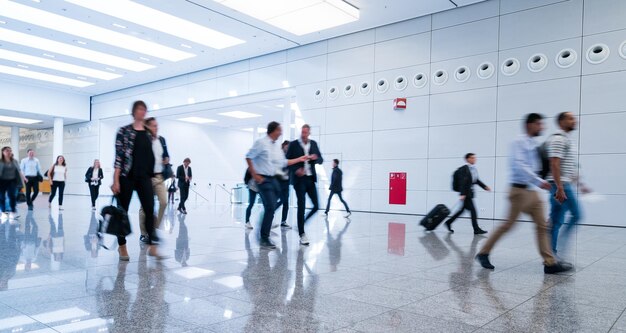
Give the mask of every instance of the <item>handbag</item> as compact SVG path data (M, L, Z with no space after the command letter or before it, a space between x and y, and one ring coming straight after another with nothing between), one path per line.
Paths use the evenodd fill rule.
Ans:
M101 240L104 233L120 237L127 237L131 232L131 227L127 212L123 209L113 204L116 199L115 195L112 199L111 205L102 208L101 213L101 217L98 228L98 236ZM109 249L102 244L100 245L107 249ZM117 199L118 203L119 205L119 199Z
M162 175L164 180L170 179L173 175L173 173L172 164L168 164L170 163L167 164L163 166Z

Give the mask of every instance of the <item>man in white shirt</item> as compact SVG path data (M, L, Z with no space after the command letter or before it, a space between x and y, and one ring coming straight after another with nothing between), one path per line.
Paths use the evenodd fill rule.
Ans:
M270 240L270 232L271 228L277 201L280 196L280 187L276 178L285 166L303 162L308 158L304 156L291 160L287 160L278 140L282 133L282 128L278 122L269 122L267 129L267 135L257 140L246 155L246 160L249 172L258 185L258 189L264 206L264 212L260 234L260 243L261 247L271 249L276 248L275 244Z
M35 151L32 149L28 149L27 153L28 157L22 159L20 166L23 174L27 178L25 179L26 195L27 205L29 210L33 210L33 202L38 195L39 191L39 183L42 176L40 162L35 156ZM31 190L33 194L31 195Z

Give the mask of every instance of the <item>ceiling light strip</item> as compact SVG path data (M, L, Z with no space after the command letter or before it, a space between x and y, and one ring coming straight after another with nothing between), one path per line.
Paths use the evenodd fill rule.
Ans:
M42 121L33 119L16 117L6 116L4 116L0 115L0 122L4 122L20 124L25 124L30 125L40 123L42 123Z
M95 84L91 82L77 80L43 73L17 68L0 65L0 73L22 77L32 79L44 81L77 87L86 87Z
M152 8L138 3L127 0L108 0L104 1L84 0L64 0L68 2L98 12L111 16L158 31L216 49L222 49L244 43L245 41L223 33Z
M154 68L156 66L96 51L39 37L10 30L2 28L0 28L0 40L12 43L68 56L123 69L138 72Z
M159 44L110 30L63 16L10 1L5 0L0 2L0 12L6 17L76 36L140 53L147 54L171 61L178 61L190 58L196 55Z
M0 49L0 59L18 62L60 71L87 76L104 80L112 80L121 77L121 75L89 68L66 63L54 60L47 59L2 49Z

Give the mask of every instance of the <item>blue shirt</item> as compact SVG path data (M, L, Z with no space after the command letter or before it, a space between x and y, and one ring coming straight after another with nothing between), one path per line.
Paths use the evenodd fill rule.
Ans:
M285 155L277 141L272 140L269 136L265 136L265 137L258 139L246 155L246 158L251 159L255 170L257 174L268 176L272 176L276 175L278 171L282 171L282 168L287 167L287 162Z
M30 177L36 176L43 173L41 173L41 169L39 161L37 158L31 158L27 157L21 160L20 167L25 177L32 176Z
M532 138L527 135L521 135L511 144L511 153L509 159L511 170L511 181L513 184L532 185L540 186L545 181L538 176L541 166L539 154L536 143L533 138Z

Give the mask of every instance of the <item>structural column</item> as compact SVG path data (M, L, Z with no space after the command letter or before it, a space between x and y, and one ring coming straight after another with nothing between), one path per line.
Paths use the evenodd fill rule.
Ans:
M11 129L11 146L14 156L16 160L19 160L19 152L20 134L19 132L20 128L14 125Z
M56 157L63 154L63 138L64 122L63 118L56 117L54 118L53 141L53 153L52 162L55 162Z

